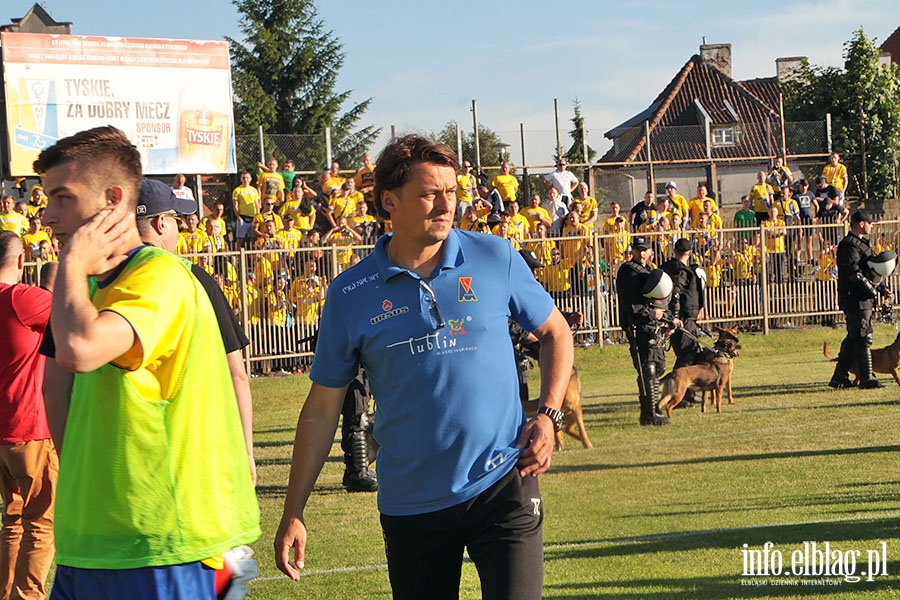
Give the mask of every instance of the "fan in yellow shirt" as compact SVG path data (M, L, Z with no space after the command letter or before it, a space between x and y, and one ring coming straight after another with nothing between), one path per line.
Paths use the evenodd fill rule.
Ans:
M715 201L707 195L708 192L705 184L700 184L697 188L697 196L689 201L688 206L692 226L696 225L700 213L704 211L704 201L709 200L711 204L712 212L716 212L718 207Z
M183 255L198 254L204 252L208 252L212 250L212 246L206 233L198 229L199 219L195 213L185 216L184 221L186 226L186 230L179 233L179 239L176 249L176 253ZM188 258L193 263L198 264L197 256L192 256Z
M517 199L517 193L519 186L519 181L515 176L510 174L510 166L508 162L503 162L501 166L501 173L494 177L491 183L492 186L497 189L500 194L501 198L504 202L509 202Z

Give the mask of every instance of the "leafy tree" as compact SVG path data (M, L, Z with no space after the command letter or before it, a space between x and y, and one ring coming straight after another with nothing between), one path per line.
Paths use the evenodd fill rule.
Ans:
M311 147L299 149L294 158L299 165L325 165L324 129L331 126L334 158L343 163L357 163L381 131L371 125L354 131L356 125L370 104L371 98L364 100L342 113L342 108L352 91L335 92L335 83L345 57L342 44L332 31L326 29L318 14L313 0L232 0L241 15L240 26L245 38L242 42L228 38L232 59L232 74L235 98L236 133L255 134L261 125L266 134L323 134Z
M496 146L504 142L498 134L479 122L478 135L480 163L483 169L487 167L499 166L500 156ZM457 122L451 119L440 132L430 134L432 139L446 144L456 151L458 146L457 139ZM462 159L470 160L474 166L479 163L475 159L475 138L473 132L462 127ZM510 158L508 151L503 151L503 159L509 162ZM489 182L492 177L486 178Z
M786 120L822 120L827 112L832 114L832 135L833 147L840 152L851 174L851 185L854 179L853 174L858 174L859 193L878 209L885 198L896 197L896 173L900 149L900 68L895 64L879 65L880 51L860 28L844 46L844 69L815 67L805 62L795 72L792 80L784 84ZM789 150L796 146L789 142Z

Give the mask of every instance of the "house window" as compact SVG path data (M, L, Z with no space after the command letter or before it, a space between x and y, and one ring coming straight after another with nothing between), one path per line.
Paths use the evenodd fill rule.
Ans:
M712 142L713 146L731 146L735 145L736 141L735 131L734 127L720 127L712 129Z

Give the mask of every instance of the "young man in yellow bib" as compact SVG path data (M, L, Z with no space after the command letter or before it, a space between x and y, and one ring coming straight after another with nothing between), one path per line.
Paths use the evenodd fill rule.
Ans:
M214 598L214 571L203 562L260 536L259 516L239 414L222 340L209 299L183 259L142 243L134 218L142 176L140 154L121 131L107 125L63 139L40 154L33 168L42 175L49 203L44 217L63 243L51 314L55 359L47 361L44 391L50 428L61 457L55 521L57 571L51 598Z

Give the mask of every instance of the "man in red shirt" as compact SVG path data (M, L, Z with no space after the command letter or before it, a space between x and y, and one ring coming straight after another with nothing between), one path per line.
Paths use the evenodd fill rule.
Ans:
M44 289L19 283L24 269L24 250L20 239L12 232L0 231L0 338L6 341L0 345L0 493L4 506L2 516L3 528L0 534L0 590L3 598L40 598L44 596L44 584L54 555L53 510L58 467L58 459L47 424L42 391L45 358L37 352L50 316L52 294Z

